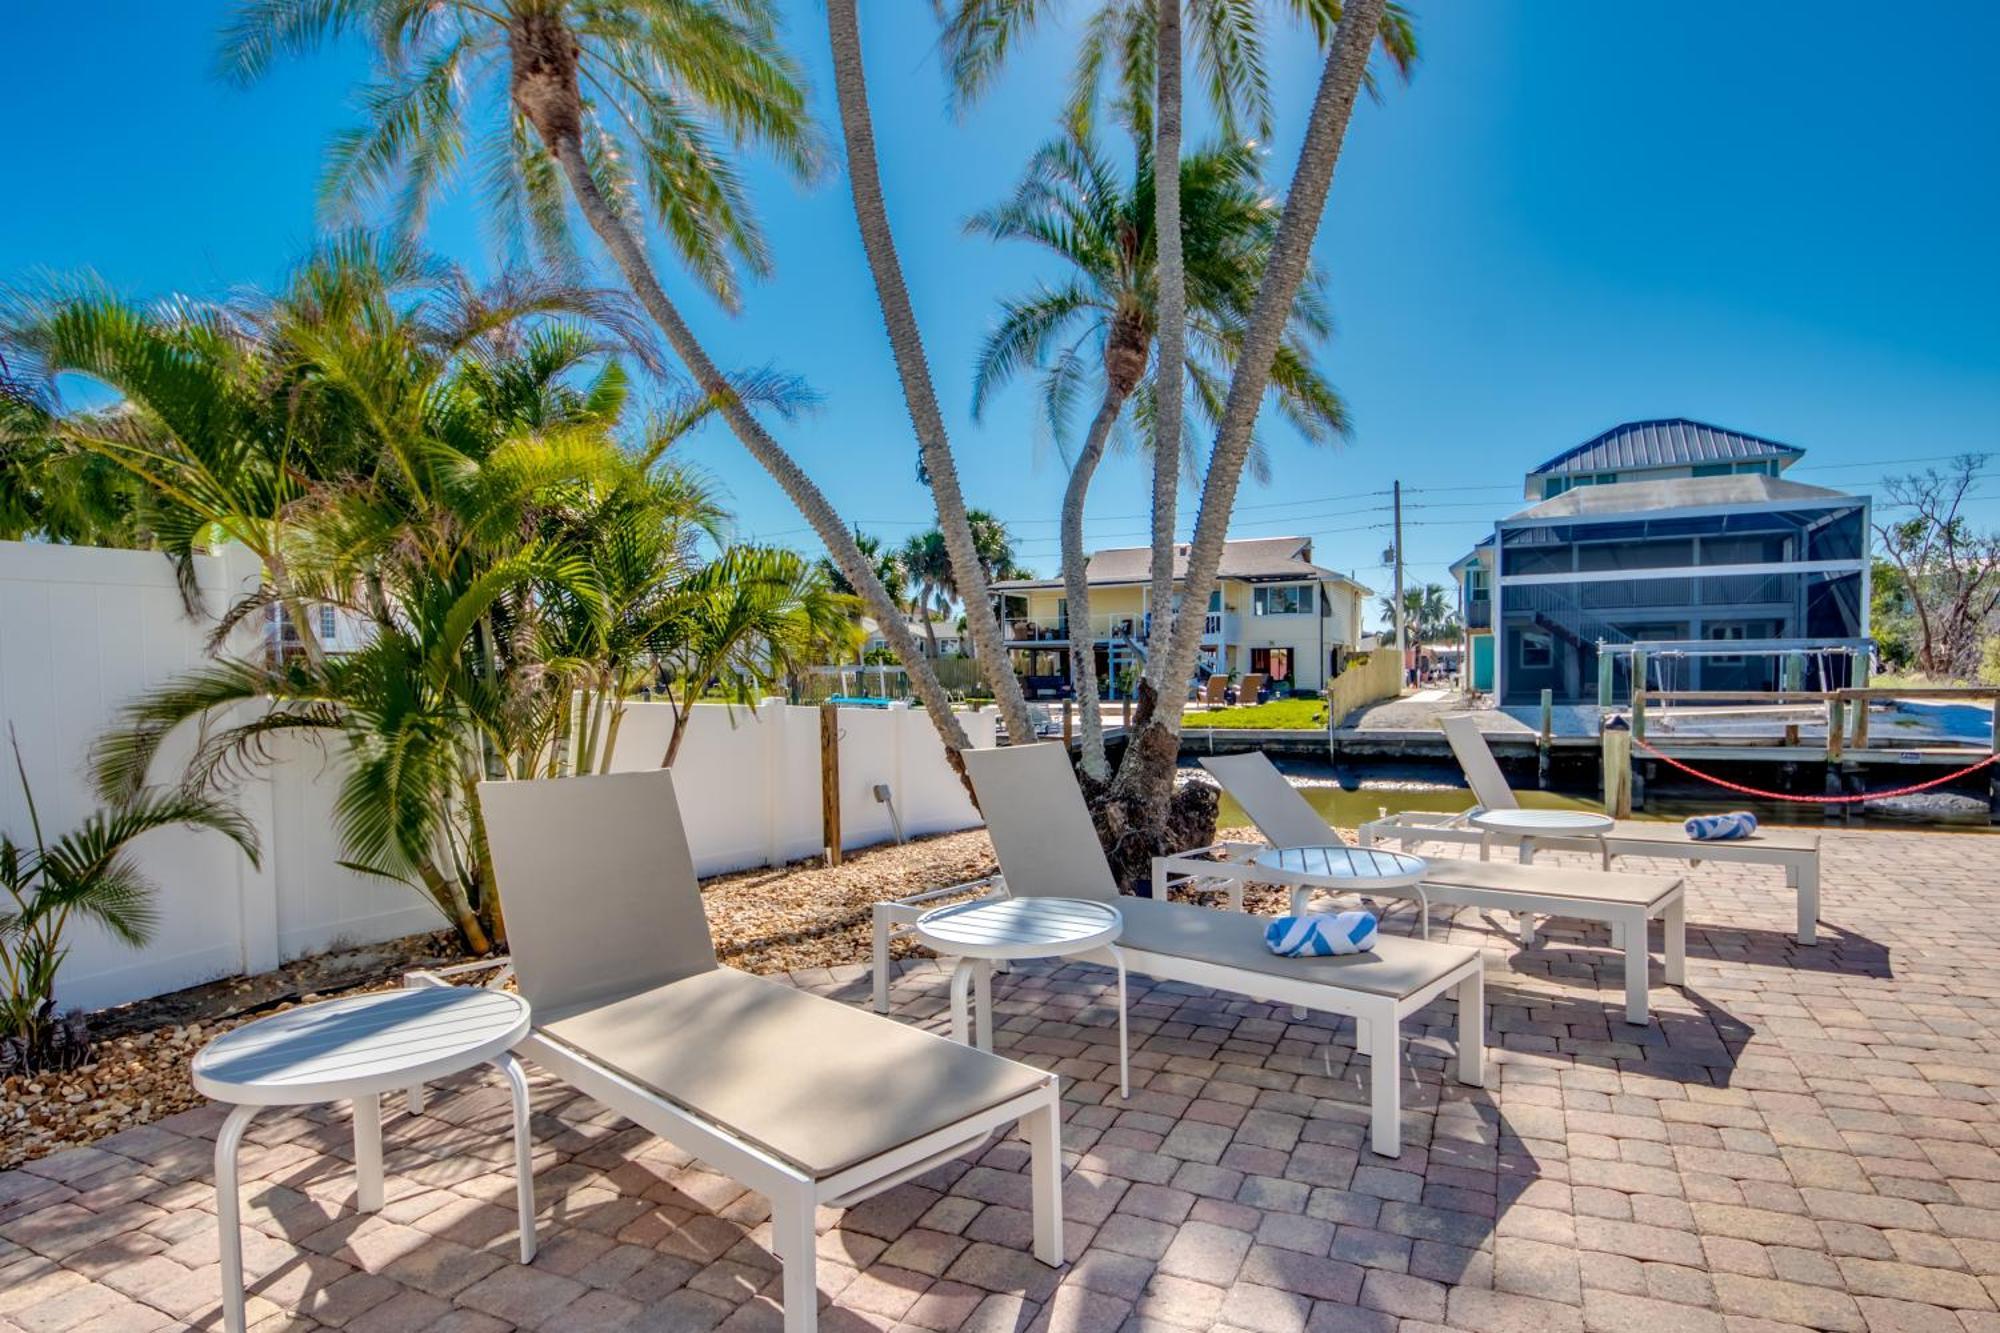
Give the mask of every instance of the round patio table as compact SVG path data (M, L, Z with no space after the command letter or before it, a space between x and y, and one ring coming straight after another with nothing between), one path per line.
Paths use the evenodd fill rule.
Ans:
M1611 855L1606 837L1615 827L1615 820L1604 814L1579 810L1508 809L1479 811L1471 816L1471 822L1481 830L1481 860L1490 860L1491 847L1496 838L1517 840L1518 858L1523 865L1532 863L1537 843L1544 840L1594 839L1598 845L1603 869L1611 869Z
M536 1250L527 1083L510 1049L530 1031L530 1005L517 994L480 988L422 987L325 1001L289 1010L234 1029L199 1051L191 1067L194 1088L207 1097L234 1104L218 1135L215 1152L222 1295L227 1333L243 1333L245 1322L237 1156L246 1125L261 1107L306 1105L345 1100L353 1105L358 1210L371 1213L384 1206L380 1096L490 1062L506 1076L512 1087L521 1259L530 1262Z
M1104 902L1056 897L1011 897L973 901L934 909L918 918L913 927L919 940L938 953L956 957L951 984L953 1039L966 1043L969 1029L979 1049L992 1050L991 976L994 962L1096 955L1112 964L1117 973L1121 1096L1129 1097L1129 1047L1127 1030L1126 969L1122 951L1115 946L1124 924L1119 909ZM967 1013L976 999L976 1016Z
M1416 899L1420 905L1423 936L1428 937L1429 903L1421 884L1430 867L1425 859L1408 853L1340 845L1275 848L1257 855L1254 864L1273 873L1273 879L1291 887L1291 912L1302 915L1313 892L1320 889L1359 894L1383 892Z

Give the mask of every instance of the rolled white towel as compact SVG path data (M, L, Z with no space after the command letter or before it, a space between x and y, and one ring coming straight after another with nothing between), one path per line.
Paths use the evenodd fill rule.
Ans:
M1374 915L1365 911L1352 910L1336 913L1314 913L1280 916L1271 921L1266 930L1266 946L1276 955L1291 957L1319 957L1370 951L1376 938L1377 922Z

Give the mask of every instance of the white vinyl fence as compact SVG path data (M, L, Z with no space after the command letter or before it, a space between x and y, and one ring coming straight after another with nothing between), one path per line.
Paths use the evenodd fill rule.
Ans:
M279 739L272 762L237 795L260 832L265 858L257 870L220 835L167 830L136 843L138 862L159 887L160 925L150 948L130 951L87 922L70 927L71 952L60 976L60 1003L91 1008L129 1001L228 974L257 971L337 943L371 943L443 924L438 914L411 889L342 869L332 813L340 756L308 739ZM64 832L94 808L86 762L91 744L134 696L205 660L210 620L187 617L170 565L160 554L0 542L0 728L14 726L45 831ZM675 764L679 794L699 872L705 875L810 856L821 850L819 710L770 701L756 708L700 705ZM908 836L980 824L924 713L900 706L841 709L840 780L844 848L866 846L893 837L890 810L873 796L876 785L887 785ZM665 704L634 704L621 729L612 767L623 772L658 766L672 728ZM196 579L209 617L257 579L256 559L233 547L226 556L196 559ZM0 780L0 826L19 843L29 838L26 806L8 754ZM975 744L992 745L997 714L991 709L962 716ZM154 778L172 778L182 752L168 751Z

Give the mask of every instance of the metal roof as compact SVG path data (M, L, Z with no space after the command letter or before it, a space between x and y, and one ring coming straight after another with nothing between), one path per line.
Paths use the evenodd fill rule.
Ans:
M1575 488L1510 515L1501 522L1557 518L1614 518L1659 510L1684 509L1713 505L1781 505L1790 501L1810 505L1843 500L1861 504L1865 497L1762 475L1746 474L1701 478L1678 477Z
M1530 476L1578 474L1679 465L1771 459L1796 460L1804 451L1797 447L1683 418L1626 422L1554 457L1535 469Z

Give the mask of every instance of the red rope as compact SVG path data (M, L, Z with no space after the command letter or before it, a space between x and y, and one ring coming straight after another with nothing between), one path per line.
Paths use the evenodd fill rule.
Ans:
M1866 802L1919 793L1948 783L1976 772L2000 760L2000 752L1996 752L1960 770L1924 782L1886 791L1836 796L1791 795L1767 791L1735 783L1698 770L1662 752L1642 738L1634 737L1635 744L1672 767L1699 779L1735 792L1776 801L1828 805Z

